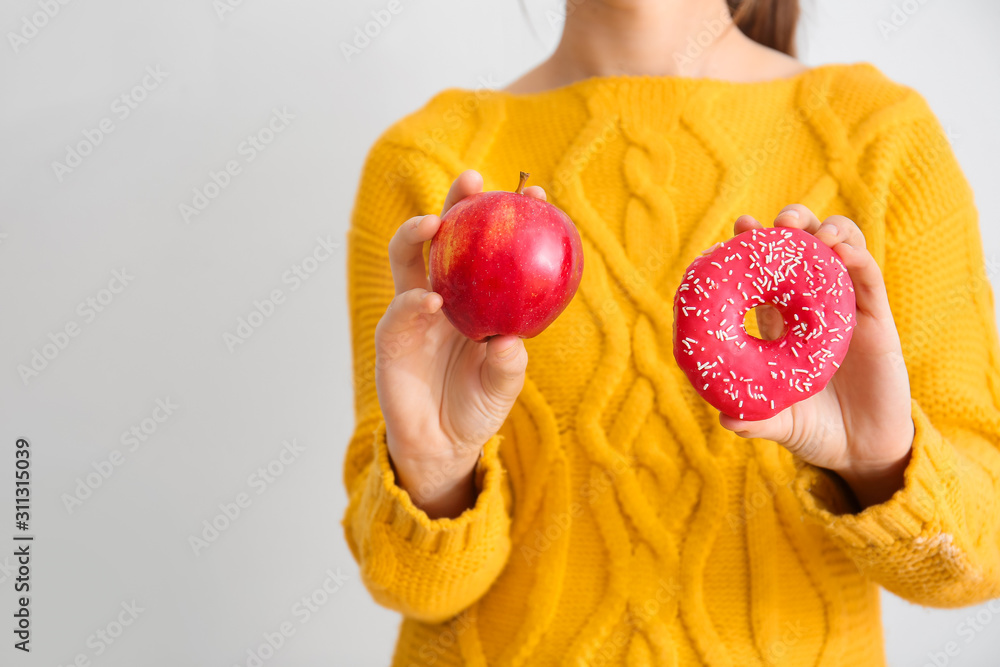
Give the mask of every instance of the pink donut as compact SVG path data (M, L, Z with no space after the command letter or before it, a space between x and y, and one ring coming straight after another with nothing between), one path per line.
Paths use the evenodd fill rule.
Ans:
M829 247L808 232L790 228L768 228L746 231L721 244L691 263L674 297L674 357L698 393L722 413L739 419L758 420L769 418L789 406L822 390L836 371L847 352L855 323L855 297L853 284L843 263ZM785 327L783 335L771 342L747 334L743 324L747 311L761 304L772 304L782 315Z

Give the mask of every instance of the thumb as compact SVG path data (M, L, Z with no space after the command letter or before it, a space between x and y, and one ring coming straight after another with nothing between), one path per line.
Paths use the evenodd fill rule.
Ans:
M496 400L506 402L516 398L523 386L528 357L522 338L515 335L497 335L486 342L486 356L482 371L482 384L487 393Z
M749 439L756 438L772 440L781 444L787 439L788 427L786 420L788 410L785 410L767 419L756 421L742 420L720 413L719 419L720 425L742 437Z

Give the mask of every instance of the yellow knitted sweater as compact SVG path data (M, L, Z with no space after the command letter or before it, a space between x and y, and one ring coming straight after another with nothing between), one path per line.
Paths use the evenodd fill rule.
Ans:
M824 65L788 79L753 83L647 76L601 76L532 95L449 88L384 132L367 155L348 233L348 291L354 354L356 426L343 471L350 502L342 525L366 586L377 602L403 614L393 666L594 665L831 666L885 664L877 586L922 605L954 607L1000 597L1000 351L973 195L941 125L922 96L867 63ZM686 267L703 249L732 236L733 220L745 212L767 222L788 203L802 203L822 217L842 213L857 222L883 272L911 383L915 439L904 487L889 500L861 511L837 475L802 463L773 441L742 439L718 425L718 414L693 391L672 357L672 298ZM394 482L374 380L374 329L394 294L386 245L400 223L417 214L438 213L453 179L470 167L483 173L486 190L512 190L522 169L573 219L582 237L586 267L578 294L554 324L526 344L530 358L523 390L501 431L487 442L476 476L480 491L474 507L457 518L430 520Z

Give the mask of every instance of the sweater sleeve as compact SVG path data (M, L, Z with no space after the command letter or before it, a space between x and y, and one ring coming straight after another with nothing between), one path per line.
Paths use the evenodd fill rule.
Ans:
M361 577L376 602L414 619L437 623L458 614L485 593L502 570L509 552L510 493L499 455L500 434L495 435L486 443L474 476L479 493L474 506L455 519L430 519L396 482L386 443L385 424L376 393L374 330L395 294L387 250L388 243L398 226L415 215L428 213L431 206L439 207L450 182L441 168L428 161L420 152L395 145L381 137L370 150L365 162L347 236L347 282L353 356L355 428L346 452L344 478L349 500L342 524L349 547L360 567Z
M909 374L915 437L903 487L885 502L860 510L848 489L836 474L800 462L794 488L806 511L870 578L900 597L927 606L960 607L1000 597L1000 360L992 289L984 258L973 194L953 152L946 133L922 97L917 97L920 114L889 133L873 153L889 163L883 196L875 198L885 215L885 249L882 269L903 352L900 363Z

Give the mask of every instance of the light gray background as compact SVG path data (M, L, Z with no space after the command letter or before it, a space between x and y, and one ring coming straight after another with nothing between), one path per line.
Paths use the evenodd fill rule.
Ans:
M525 23L515 2L402 2L403 11L350 63L339 49L385 2L324 3L299 0L230 0L235 9L220 16L212 2L69 2L16 53L7 36L49 0L7 0L0 11L0 134L0 350L0 517L1 664L66 665L82 653L99 666L243 665L263 636L288 620L296 631L265 665L387 665L399 618L370 601L338 526L347 500L341 480L342 457L353 423L343 237L366 150L382 130L444 87L507 83L551 52L561 27L546 14L561 7L557 0L529 0L533 29ZM877 21L891 19L894 3L883 0L806 2L801 54L806 63L872 61L894 79L917 87L956 137L954 148L977 194L987 257L1000 258L1000 193L994 181L1000 107L1000 10L993 0L909 0L894 5L911 13L897 32L883 36ZM962 651L947 664L967 666L1000 664L1000 613L978 608L990 622L966 644L959 624L978 610L930 610L885 595L885 625L891 665L920 666L954 640ZM14 599L10 552L13 444L19 435L31 438L33 455L33 653L15 655L9 632ZM222 336L276 287L287 298L245 344L230 352ZM186 224L177 208L234 158L243 169L206 209ZM115 130L60 183L51 165L107 116ZM82 327L42 372L25 384L16 370L72 319ZM210 546L196 556L188 541L242 491L252 500ZM340 247L295 291L281 277L327 234ZM125 460L71 513L62 498L117 448ZM112 102L140 82L147 66L160 67L167 76L125 120L113 113ZM275 107L295 117L251 163L237 149L243 140L265 127ZM135 452L120 443L120 433L152 416L158 398L179 406ZM134 601L144 611L99 657L87 638L116 619L122 604ZM135 278L90 323L76 304L99 293L122 267ZM292 439L303 449L261 493L248 477L280 455L283 441ZM330 570L344 581L306 621L293 610L297 600L321 590Z

